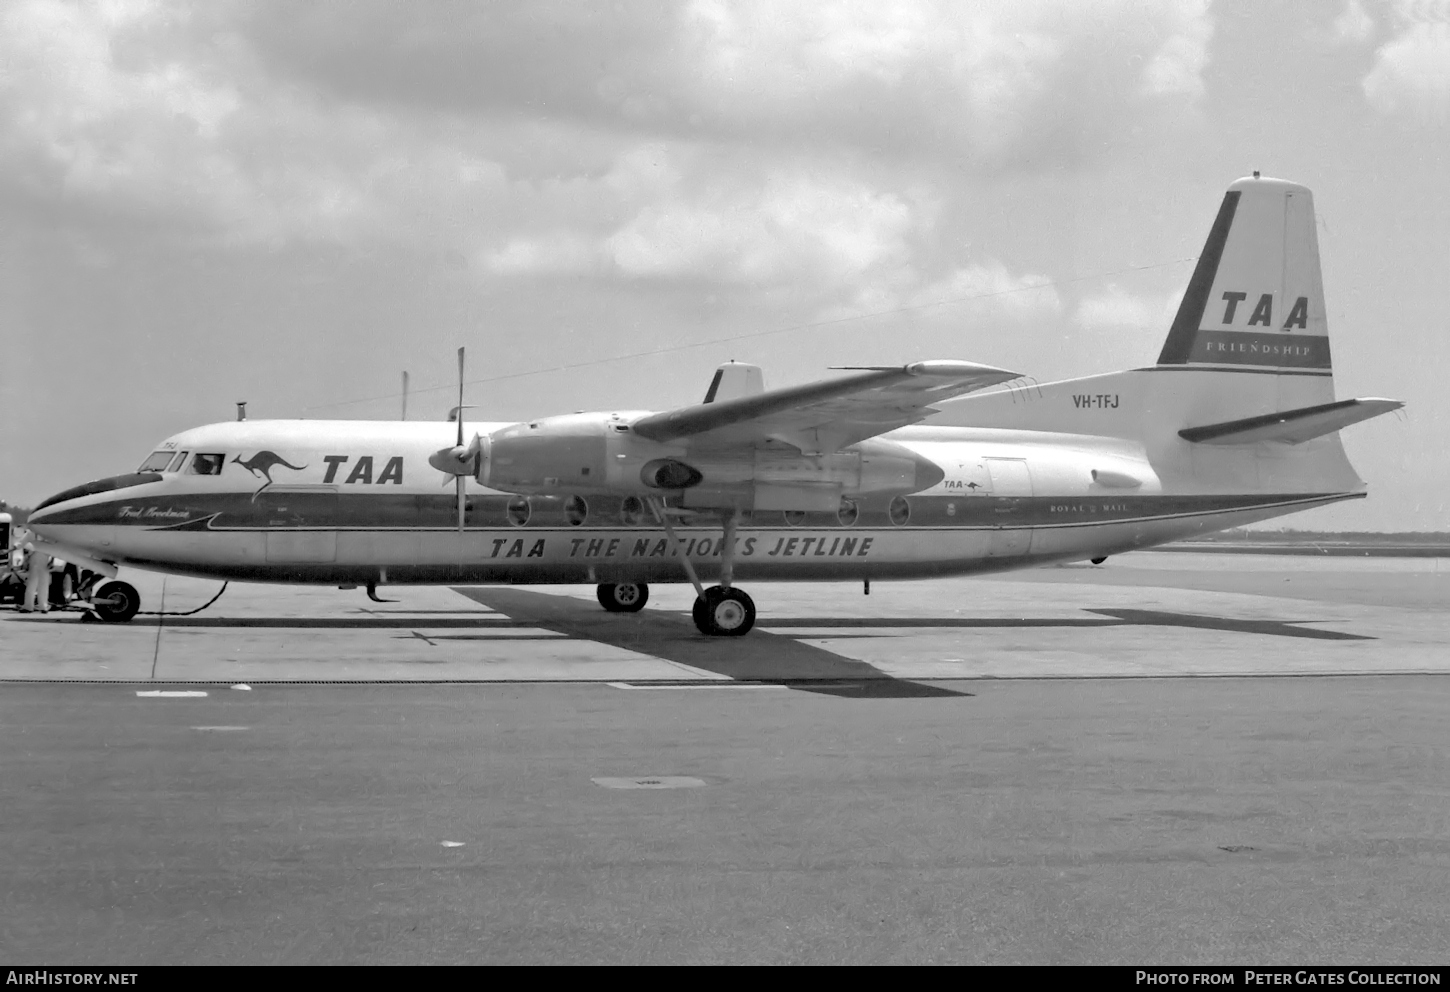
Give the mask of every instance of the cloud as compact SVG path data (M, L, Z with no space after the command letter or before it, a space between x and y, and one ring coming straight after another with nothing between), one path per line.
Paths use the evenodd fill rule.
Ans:
M722 182L688 192L680 190L651 202L607 241L608 252L621 273L638 277L682 277L764 285L803 280L839 285L881 265L904 263L907 253L905 238L919 220L903 199L846 178L774 171L757 183Z
M1125 368L1143 364L1155 355L1166 335L1182 295L1181 289L1166 295L1132 293L1110 282L1103 290L1082 296L1073 314L1073 324L1080 330L1064 342L1064 347L1082 367Z
M862 300L874 292L889 302L1007 277L988 261L946 257L940 202L963 177L1072 162L1095 154L1127 130L1124 119L1190 105L1198 96L1213 23L1202 0L1142 6L1127 0L1065 5L1045 0L790 4L759 2L626 5L617 11L562 2L430 4L359 0L342 11L330 3L111 1L16 0L0 8L0 181L32 198L173 228L177 236L256 246L321 243L366 249L381 244L465 257L482 278L581 276L643 284L709 282L741 292L795 287L806 301Z
M656 145L623 155L610 172L590 183L588 195L611 206L593 219L572 214L565 225L514 237L483 255L483 267L495 276L588 274L638 282L671 282L766 290L788 286L808 296L851 288L872 273L909 265L913 238L934 223L933 205L893 192L883 191L844 172L821 173L794 163L773 163L740 156L722 159L711 153Z
M1148 8L1110 0L1072 5L1031 0L880 4L854 3L790 4L699 0L689 6L680 29L690 71L680 81L694 121L730 132L772 133L783 140L854 144L883 154L950 153L965 157L964 165L986 170L1059 159L1037 138L1047 130L1067 156L1079 155L1095 139L1110 137L1110 122L1144 96L1198 96L1211 26L1204 0L1181 0Z
M1110 283L1103 291L1084 297L1079 303L1074 316L1076 323L1085 328L1094 330L1104 328L1127 327L1141 328L1161 325L1166 318L1171 318L1172 310L1162 299L1132 294Z
M905 267L883 273L879 278L863 283L845 304L834 304L822 312L819 319L830 320L877 315L905 315L915 322L1009 321L1019 323L1053 317L1061 311L1063 301L1047 276L1034 273L1013 274L1000 261L988 260L960 265L935 278L924 278L916 269Z
M1147 6L1128 0L1102 0L1065 5L1053 0L902 0L896 3L834 2L783 4L769 0L634 3L610 9L556 0L488 4L444 3L424 7L395 0L360 0L349 5L344 24L328 4L252 3L240 29L265 64L276 73L349 102L398 105L477 116L525 114L653 139L770 142L777 145L855 147L877 154L905 156L951 151L979 169L1029 162L1043 168L1051 150L1035 137L1046 126L1073 156L1112 136L1125 114L1158 113L1157 101L1199 97L1212 24L1205 0L1172 0Z
M508 276L519 275L550 275L598 273L605 261L597 246L573 232L561 231L537 236L524 236L512 238L499 248L482 253L481 262L484 269L493 274Z
M1450 4L1400 0L1393 9L1394 34L1377 52L1374 66L1361 82L1369 104L1381 113L1443 123L1450 118Z
M1366 11L1360 0L1347 0L1344 11L1332 23L1332 35L1335 41L1341 44L1352 44L1363 43L1371 39L1376 27L1375 22Z
M1145 67L1142 80L1142 92L1152 96L1176 96L1201 97L1204 91L1202 73L1208 61L1208 48L1213 32L1213 25L1208 16L1208 1L1169 4L1164 11L1169 17L1169 34Z

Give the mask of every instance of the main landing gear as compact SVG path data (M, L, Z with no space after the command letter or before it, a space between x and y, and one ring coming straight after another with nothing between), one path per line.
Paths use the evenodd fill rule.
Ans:
M696 627L706 636L742 636L753 627L756 617L756 608L750 596L732 586L733 562L738 515L733 511L723 515L724 533L722 542L720 584L707 589L703 587L675 532L666 510L656 499L651 498L648 503L668 535L697 594L692 613ZM618 613L638 612L648 603L649 589L646 583L604 583L597 586L597 599L606 611Z
M697 595L692 614L697 630L708 636L742 636L754 626L756 610L752 599L744 592L732 587L738 513L735 509L722 513L724 532L721 545L720 584L707 589L703 587L671 524L667 511L658 499L651 497L648 504L666 532Z
M692 613L697 629L709 636L742 636L752 628L756 618L756 610L752 599L742 590L713 585L696 598Z

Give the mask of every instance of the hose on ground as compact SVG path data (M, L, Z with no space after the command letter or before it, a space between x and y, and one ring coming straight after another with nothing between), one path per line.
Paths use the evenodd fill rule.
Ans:
M171 616L180 617L193 615L202 611L217 601L225 591L230 582L224 582L221 588L214 597L198 608L189 611L183 612L138 611L137 615L146 616Z

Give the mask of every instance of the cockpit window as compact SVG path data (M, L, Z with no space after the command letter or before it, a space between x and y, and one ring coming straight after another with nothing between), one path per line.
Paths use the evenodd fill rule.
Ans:
M163 472L175 456L175 451L155 451L138 467L137 472Z
M198 453L192 457L188 474L203 475L219 475L222 471L225 458L224 454Z
M188 454L187 450L177 453L166 470L164 471L173 472L181 471L185 464Z

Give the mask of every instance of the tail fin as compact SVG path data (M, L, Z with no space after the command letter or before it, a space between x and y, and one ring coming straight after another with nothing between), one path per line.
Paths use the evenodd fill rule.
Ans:
M932 424L1051 431L1142 440L1151 451L1184 454L1183 446L1226 448L1272 441L1296 447L1336 433L1340 428L1402 406L1397 400L1335 400L1330 349L1312 193L1300 184L1256 176L1235 181L1227 190L1155 366L1036 385L973 394L943 403ZM1328 452L1329 441L1307 446Z
M1312 194L1306 187L1286 181L1259 177L1258 173L1229 186L1159 357L1158 366L1269 372L1324 378L1323 396L1332 399L1331 360Z

